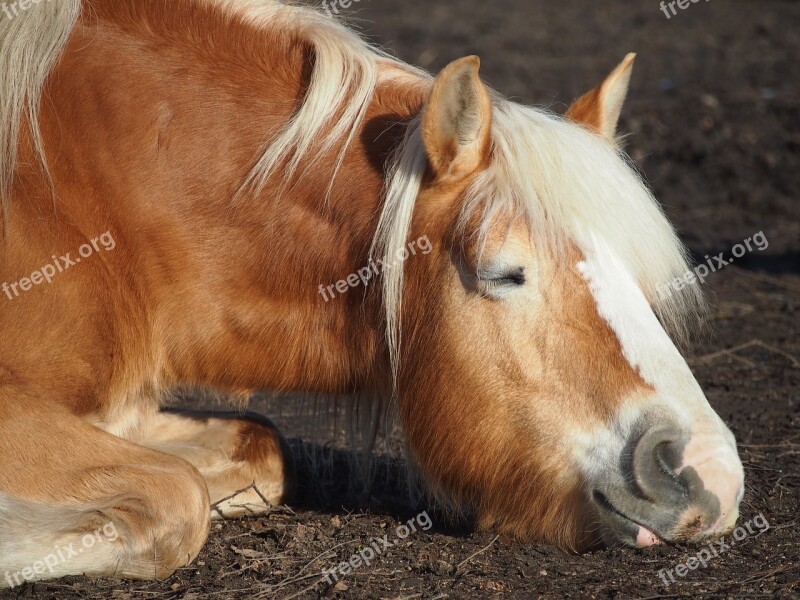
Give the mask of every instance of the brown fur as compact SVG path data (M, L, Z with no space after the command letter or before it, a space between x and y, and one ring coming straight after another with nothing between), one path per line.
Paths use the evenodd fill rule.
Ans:
M449 253L456 241L446 235L432 242L438 251L436 259L417 259L408 267L408 295L422 300L406 304L404 337L405 344L399 390L406 432L416 459L425 465L429 483L446 499L477 509L482 527L497 527L521 537L543 539L566 548L584 549L600 541L592 533L592 514L584 490L584 484L565 452L557 451L568 429L612 422L622 400L632 393L650 388L626 362L615 336L599 316L587 287L577 272L549 272L542 276L548 283L547 306L542 315L533 315L514 326L518 331L511 340L486 335L505 316L497 302L477 302L459 285L448 285L457 274L451 264L459 259ZM452 231L452 208L439 205L438 217L420 212L416 231ZM464 355L465 349L481 354L479 369ZM525 422L533 417L523 407L534 407L534 423ZM451 190L451 199L459 198L459 189ZM500 234L494 241L498 246L506 237ZM431 400L430 390L436 390L435 402ZM520 349L509 356L507 348ZM496 230L506 232L502 222Z

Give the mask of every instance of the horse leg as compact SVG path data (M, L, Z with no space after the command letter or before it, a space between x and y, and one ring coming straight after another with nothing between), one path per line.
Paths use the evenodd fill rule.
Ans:
M14 392L0 385L0 551L0 588L18 585L27 581L56 578L71 575L108 576L145 579L164 578L194 559L206 541L209 529L209 499L204 479L192 465L182 459L125 441L90 425L60 405Z
M149 418L141 444L150 448L179 457L194 465L205 479L212 504L212 518L222 518L267 512L271 506L283 503L290 497L294 486L294 473L291 454L287 443L272 423L259 415L235 413L208 413L168 410Z

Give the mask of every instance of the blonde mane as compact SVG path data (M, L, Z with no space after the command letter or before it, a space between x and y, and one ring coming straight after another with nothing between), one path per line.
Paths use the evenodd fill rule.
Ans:
M599 244L605 244L617 254L641 287L666 329L679 344L685 344L705 311L705 302L698 285L688 285L670 294L659 293L664 283L683 277L690 267L687 252L653 195L627 156L584 128L546 110L518 105L494 95L491 165L479 174L466 192L458 229L465 233L476 212L481 214L477 243L482 246L498 215L517 215L526 219L536 248L558 258L571 243L586 256ZM404 143L398 149L389 171L386 197L373 247L388 260L406 244L415 204L427 164L417 119L409 125ZM403 270L395 270L384 274L383 288L387 325L387 337L394 373L399 365L400 327L399 319L403 286Z
M60 0L56 2L43 2L28 9L36 12L36 18L28 18L24 13L12 19L0 18L0 203L4 228L8 228L8 215L12 184L17 161L17 152L23 119L27 117L34 146L48 179L50 174L44 157L44 148L38 124L38 116L43 87L47 77L56 64L66 46L80 13L81 0Z

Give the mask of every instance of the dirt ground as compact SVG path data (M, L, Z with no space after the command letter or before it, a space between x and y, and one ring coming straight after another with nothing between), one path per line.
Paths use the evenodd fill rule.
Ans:
M337 461L325 493L305 480L298 505L263 518L216 524L207 547L195 563L162 583L71 580L25 586L5 593L8 598L145 598L162 599L243 598L595 598L800 598L800 427L800 166L798 122L800 108L800 3L789 0L697 2L668 20L655 0L607 0L600 2L525 0L357 0L344 14L370 36L406 60L435 71L460 55L480 54L484 77L505 95L562 112L571 98L593 86L630 50L639 55L622 127L629 135L627 145L698 260L715 255L762 231L769 248L753 251L708 278L706 287L717 305L709 333L695 350L690 362L709 399L737 436L748 480L741 523L762 514L770 529L739 541L710 561L667 586L657 573L690 560L698 549L664 546L641 552L619 547L576 557L549 547L473 532L469 523L450 523L432 512L432 528L412 533L377 559L330 586L319 572L349 558L375 538L394 539L397 526L415 517L423 507L410 505L400 483L401 462L386 457L384 474L368 499L349 494L341 482L348 476L345 461ZM304 424L286 408L275 420L289 436L302 437ZM252 409L274 414L275 401L254 400Z

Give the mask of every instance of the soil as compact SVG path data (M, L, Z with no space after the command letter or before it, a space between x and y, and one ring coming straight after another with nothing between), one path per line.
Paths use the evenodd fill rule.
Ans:
M692 3L667 20L656 0L607 0L600 2L525 0L359 0L342 13L372 38L408 61L435 71L463 54L480 54L484 77L505 95L562 112L572 98L593 86L629 51L639 52L631 92L620 127L629 134L627 146L698 260L724 251L729 258L734 245L762 231L769 244L762 252L755 249L709 276L705 285L716 305L709 333L694 350L690 362L710 401L736 434L748 481L740 523L762 516L771 527L748 536L668 586L658 574L688 561L699 550L665 545L644 551L616 547L576 557L550 547L474 532L469 522L451 522L432 512L433 527L410 534L378 559L329 585L319 574L365 548L372 538L393 540L397 526L414 518L423 507L411 505L401 483L402 461L387 454L379 482L367 498L347 491L347 461L336 457L327 484L312 485L310 469L302 466L300 503L262 518L228 521L215 525L206 548L194 563L163 582L91 581L77 578L17 588L0 596L11 598L151 598L155 599L246 598L635 598L800 597L800 499L800 201L800 134L797 129L800 105L800 2L772 0ZM305 437L309 423L287 409L275 414L275 400L255 399L251 408L269 414L290 437Z

